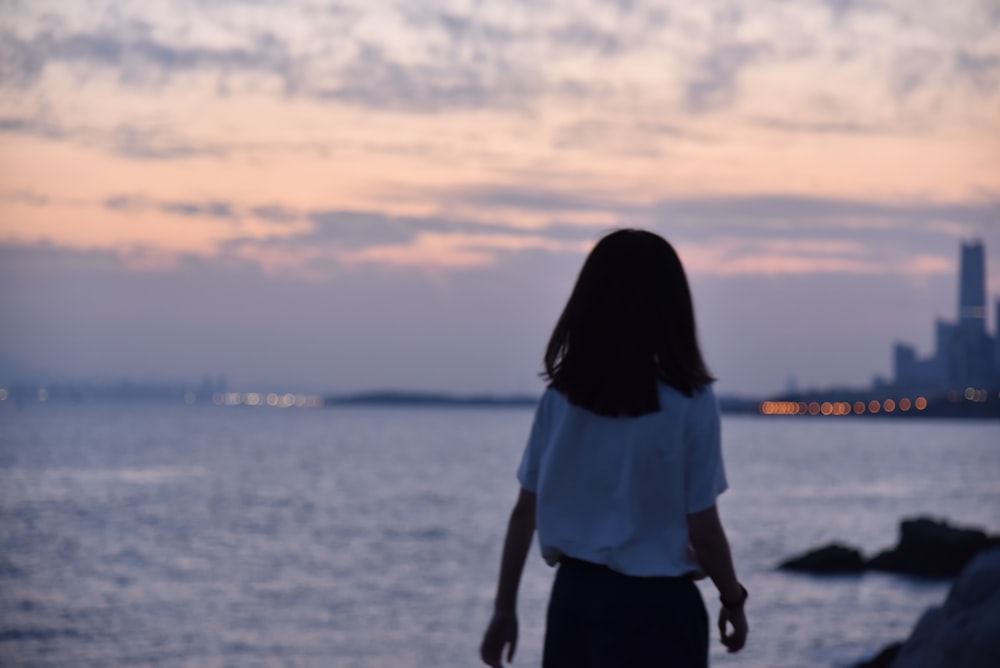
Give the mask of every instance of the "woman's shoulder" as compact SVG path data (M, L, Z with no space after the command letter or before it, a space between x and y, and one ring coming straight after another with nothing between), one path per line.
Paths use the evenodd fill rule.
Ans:
M538 401L537 408L538 412L549 412L561 410L565 410L570 404L565 396L560 391L549 385L543 392Z
M675 405L715 405L716 399L713 384L709 383L694 391L692 394L688 395L662 381L658 383L661 405L667 403Z

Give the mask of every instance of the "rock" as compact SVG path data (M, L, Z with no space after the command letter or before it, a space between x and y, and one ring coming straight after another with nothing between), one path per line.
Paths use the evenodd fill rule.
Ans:
M994 548L979 553L966 567L953 585L943 606L929 609L920 619L910 637L904 644L890 668L995 668L1000 665L1000 549Z
M894 659L896 658L903 644L902 642L896 642L885 647L881 652L871 659L854 665L853 668L890 668Z
M785 560L777 568L784 570L806 572L816 574L827 574L860 573L865 569L865 562L859 550L854 548L837 543L833 543Z
M927 577L955 577L978 552L991 544L991 540L982 530L953 527L945 522L925 517L902 520L900 527L900 538L896 547L878 554L868 562L868 567L875 570Z

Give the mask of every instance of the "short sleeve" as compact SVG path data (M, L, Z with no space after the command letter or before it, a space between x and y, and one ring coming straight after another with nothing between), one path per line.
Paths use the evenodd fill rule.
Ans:
M723 462L721 447L721 430L719 410L714 392L710 385L699 392L694 398L685 428L685 493L686 513L690 514L709 508L715 504L719 495L727 489L728 485Z
M548 436L548 413L552 389L545 392L541 398L536 409L530 433L517 474L518 481L525 490L533 493L537 493L537 487L541 456L546 444Z

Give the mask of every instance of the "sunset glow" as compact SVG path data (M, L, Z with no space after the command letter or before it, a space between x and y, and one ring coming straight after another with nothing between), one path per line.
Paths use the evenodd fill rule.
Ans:
M279 281L336 287L319 328L349 327L351 349L410 326L412 316L370 318L352 305L377 301L400 315L412 307L441 327L415 327L437 341L463 330L455 313L505 303L487 330L497 332L526 308L532 319L517 336L516 377L535 378L537 350L586 249L606 230L622 225L658 230L676 244L690 273L716 303L746 303L726 286L754 285L772 295L782 281L772 318L792 317L808 304L847 309L836 321L872 318L849 311L858 279L882 281L886 299L908 289L908 313L892 312L869 350L848 365L852 381L887 353L892 330L933 319L918 291L932 287L944 296L955 272L955 249L962 238L981 237L991 255L990 289L1000 290L1000 14L983 1L857 4L829 1L687 3L564 3L372 2L160 0L125 6L103 0L71 6L60 2L0 2L0 247L8 264L5 286L37 283L32 273L44 265L77 284L108 274L152 281L171 309L212 310L182 277L196 270L218 285L263 281L255 296ZM159 373L177 366L142 365L84 341L74 353L58 336L37 331L81 327L61 306L65 290L54 287L43 293L0 292L2 315L21 324L0 336L0 355L73 373ZM446 349L413 339L397 340L356 367L347 357L315 372L307 360L287 361L289 377L313 383L336 376L352 387L421 382L409 363L386 363L403 377L362 372L389 349L438 360ZM737 348L718 334L724 308L708 305L707 345L739 388L755 388L761 371L736 368ZM282 370L259 364L262 339L237 356L205 354L183 372L218 371L271 378ZM780 366L771 354L769 388L793 372L824 380L808 360L804 332L789 331L801 341L799 362ZM233 321L257 323L253 298L225 293ZM82 327L98 341L127 337L119 322ZM290 321L302 321L323 308L289 305ZM473 286L508 286L510 298L499 298ZM475 387L472 376L442 381L448 387ZM301 349L316 349L326 336L302 338ZM491 387L490 368L481 367L482 387ZM814 285L809 302L794 286ZM146 336L166 336L160 322ZM175 310L169 322L188 322Z

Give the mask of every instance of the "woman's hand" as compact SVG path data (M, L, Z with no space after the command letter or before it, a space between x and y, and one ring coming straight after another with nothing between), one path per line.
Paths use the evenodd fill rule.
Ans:
M516 614L517 592L525 561L536 528L535 515L536 495L522 488L511 514L505 538L493 616L485 633L480 649L480 655L484 663L494 668L501 668L504 646L509 645L507 661L512 661L518 637L518 622Z
M744 610L742 606L736 609L720 608L718 623L722 643L730 653L738 652L745 644L748 632L748 625Z
M518 636L518 620L515 612L503 612L498 610L494 613L485 633L480 649L480 656L484 663L494 668L502 668L502 658L504 646L509 645L507 656L508 664L512 661L516 647Z

